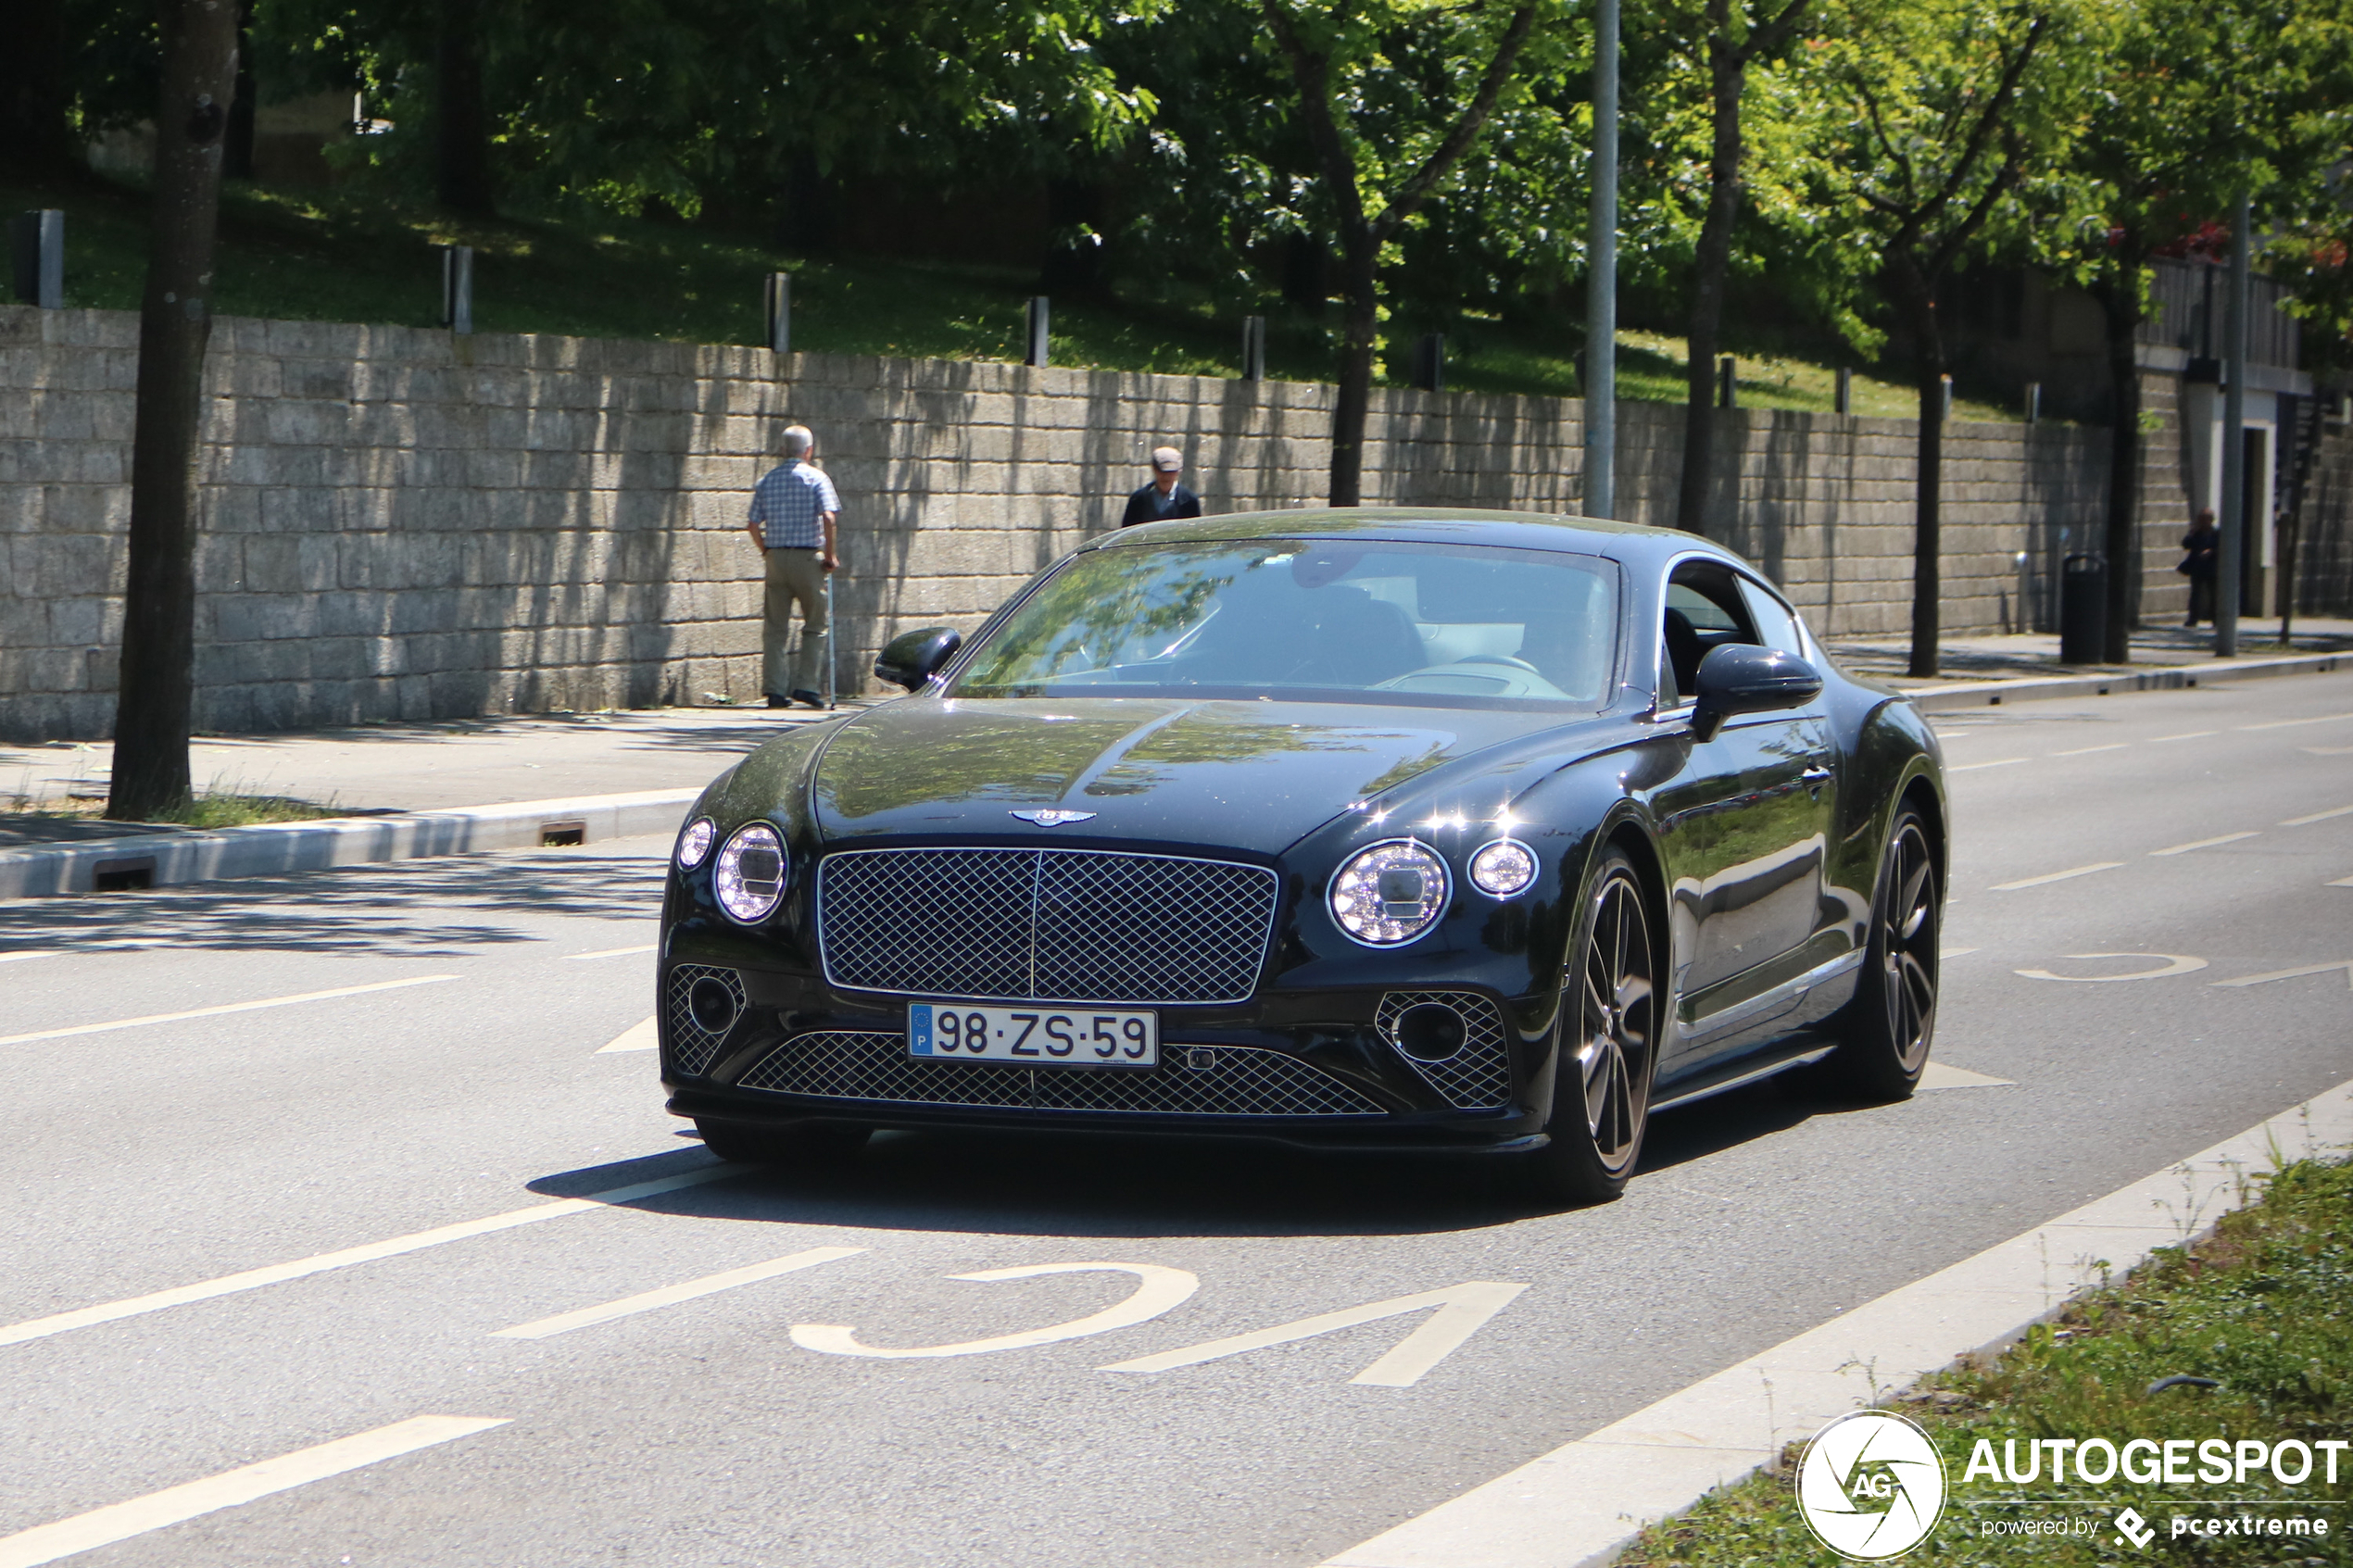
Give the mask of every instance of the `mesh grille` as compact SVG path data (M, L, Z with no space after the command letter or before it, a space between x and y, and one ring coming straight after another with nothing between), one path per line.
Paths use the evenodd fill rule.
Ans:
M1398 1047L1397 1023L1406 1010L1424 1002L1449 1006L1464 1020L1466 1041L1453 1056L1436 1062L1419 1060L1400 1049L1399 1054L1452 1105L1459 1109L1488 1109L1506 1104L1512 1087L1506 1030L1499 1009L1491 998L1477 993L1445 992L1393 992L1384 995L1376 1016L1376 1026L1391 1047Z
M822 1031L799 1036L771 1052L739 1081L739 1086L810 1097L912 1104L955 1105L1101 1112L1243 1116L1361 1116L1383 1114L1381 1108L1354 1089L1304 1062L1280 1052L1248 1047L1163 1047L1168 1060L1153 1070L1038 1069L919 1060L909 1057L904 1035Z
M739 974L732 969L684 964L672 968L663 986L663 1010L672 1062L687 1074L701 1074L725 1040L725 1035L708 1032L696 1022L688 1005L689 992L699 978L715 978L727 986L735 998L736 1017L740 1019L747 1000Z
M849 988L981 999L1139 1002L1171 1005L1246 1000L1254 988L1275 919L1278 878L1267 868L1203 859L1088 851L947 848L843 852L821 862L818 897L821 944L828 980Z

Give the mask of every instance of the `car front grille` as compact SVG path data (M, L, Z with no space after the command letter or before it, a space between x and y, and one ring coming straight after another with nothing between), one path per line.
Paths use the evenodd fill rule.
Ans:
M1190 1004L1242 1001L1253 992L1272 934L1279 881L1269 868L1200 859L1098 851L988 848L845 850L821 861L817 892L820 940L827 979L846 988L955 998Z
M1168 1046L1157 1069L1033 1068L917 1060L909 1056L904 1035L861 1032L818 1032L797 1036L768 1054L739 1080L738 1086L812 1098L905 1105L946 1105L1079 1112L1258 1117L1353 1117L1384 1115L1381 1107L1350 1085L1286 1053L1252 1047Z
M1418 1059L1400 1048L1400 1056L1453 1106L1465 1110L1495 1108L1508 1102L1512 1083L1506 1028L1497 1003L1485 995L1469 992L1392 992L1385 994L1376 1014L1376 1026L1392 1047L1398 1046L1398 1022L1407 1010L1427 1003L1449 1007L1464 1021L1466 1041L1453 1055L1436 1061Z

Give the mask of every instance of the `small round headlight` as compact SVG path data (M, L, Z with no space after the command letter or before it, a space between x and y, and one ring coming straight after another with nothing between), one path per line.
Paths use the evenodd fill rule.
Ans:
M1534 883L1539 870L1537 857L1527 847L1511 839L1500 839L1485 845L1473 855L1468 865L1468 877L1480 891L1499 898L1508 898L1524 891Z
M715 834L715 826L709 818L698 818L687 825L681 834L675 851L675 861L682 870L692 870L700 865L708 854Z
M719 853L713 874L713 891L722 908L733 919L747 925L765 919L776 909L786 889L786 867L779 835L775 828L764 822L754 822L736 830Z
M1334 876L1327 891L1329 908L1340 929L1355 941L1370 947L1392 947L1415 940L1434 923L1446 907L1450 886L1445 862L1435 851L1409 838L1375 845L1352 857Z

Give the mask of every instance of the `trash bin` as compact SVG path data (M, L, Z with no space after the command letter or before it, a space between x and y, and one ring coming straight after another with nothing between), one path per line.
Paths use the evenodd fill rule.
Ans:
M2095 664L2104 662L2107 583L2108 570L2104 557L2095 553L2067 555L2062 563L2059 612L2060 662L2067 664Z

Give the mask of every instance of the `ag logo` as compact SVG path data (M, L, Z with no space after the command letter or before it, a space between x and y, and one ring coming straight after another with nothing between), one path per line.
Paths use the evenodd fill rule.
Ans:
M1940 1454L1921 1429L1900 1415L1867 1410L1843 1417L1823 1428L1808 1445L1798 1473L1797 1499L1806 1523L1822 1544L1850 1560L1871 1561L1893 1559L1910 1549L1929 1534L1940 1517L1945 1496L1945 1478Z

